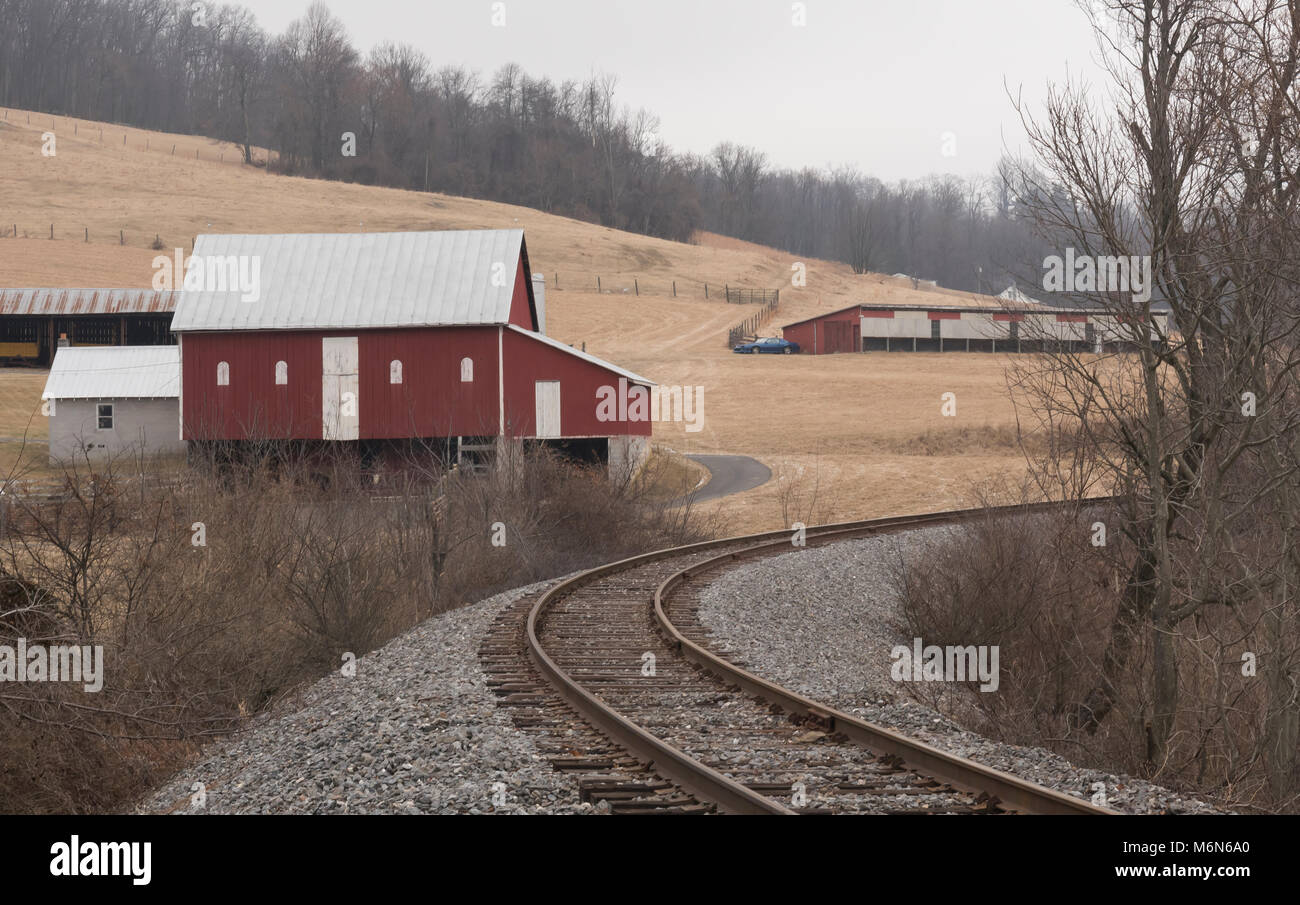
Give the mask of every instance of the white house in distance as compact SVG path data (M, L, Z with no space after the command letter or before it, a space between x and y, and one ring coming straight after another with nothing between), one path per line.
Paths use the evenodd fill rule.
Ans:
M186 448L179 436L180 359L178 346L145 346L59 347L43 392L49 424L49 454L51 463L80 459L103 460L128 451L150 455L181 454Z

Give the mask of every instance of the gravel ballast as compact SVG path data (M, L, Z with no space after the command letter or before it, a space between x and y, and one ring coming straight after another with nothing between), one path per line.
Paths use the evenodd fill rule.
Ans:
M516 599L550 585L551 581L513 590L433 618L355 662L356 676L333 675L323 678L274 711L251 721L247 729L220 743L139 806L142 811L184 813L440 813L591 813L597 809L579 802L577 787L539 755L528 734L518 731L486 685L476 652L495 615ZM194 783L202 783L206 802L192 804Z
M901 637L896 595L891 591L890 571L900 558L920 555L926 545L941 539L947 528L924 529L815 547L750 562L719 575L700 594L700 622L712 632L714 648L772 681L873 723L888 727L946 751L1078 797L1090 799L1102 782L1109 808L1128 813L1214 813L1215 807L1139 779L1076 766L1052 751L995 742L962 728L946 716L914 700L905 685L890 678L890 652L896 644L911 646L913 639Z
M517 729L487 685L477 651L495 617L510 604L555 582L545 582L509 591L464 608L432 618L356 662L355 676L331 673L211 749L138 806L142 812L199 813L599 813L603 810L581 802L576 782L551 768L528 734ZM1076 766L1048 750L997 743L964 729L938 711L918 703L889 674L891 647L911 641L901 637L888 572L899 555L914 555L949 529L930 528L794 552L746 564L717 576L700 594L702 623L713 633L715 646L760 674L801 693L951 752L1085 799L1103 782L1109 807L1132 813L1206 813L1213 807L1138 779ZM202 783L202 803L195 803L195 783Z

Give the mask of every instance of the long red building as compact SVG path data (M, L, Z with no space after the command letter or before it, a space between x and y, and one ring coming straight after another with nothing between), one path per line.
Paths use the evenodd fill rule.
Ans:
M1029 352L1059 346L1099 352L1132 344L1135 337L1145 336L1158 344L1168 335L1168 312L1154 312L1145 331L1134 326L1138 322L1099 308L1062 308L1005 298L1000 305L897 305L885 303L861 303L782 326L782 337L798 344L801 354L828 354L879 351L946 351Z
M602 387L617 387L620 379L649 388L649 380L544 336L544 282L532 278L522 229L347 235L212 235L198 237L171 327L181 343L181 436L190 441L312 440L354 442L373 448L385 441L423 439L479 448L490 438L538 441L562 445L614 465L638 462L646 453L651 422L603 420L597 404Z

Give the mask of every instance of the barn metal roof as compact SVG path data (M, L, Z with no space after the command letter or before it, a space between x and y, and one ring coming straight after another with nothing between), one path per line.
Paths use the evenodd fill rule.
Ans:
M655 386L655 382L620 367L583 351L574 348L564 343L542 334L520 328L513 324L508 324L507 328L517 333L550 346L625 377L630 381L648 386Z
M80 315L168 314L175 311L179 292L170 290L94 288L17 288L13 289L0 289L0 315L57 316Z
M191 263L243 257L249 273L255 260L261 278L256 300L245 301L239 291L214 291L212 287L183 289L172 325L173 332L272 329L333 329L499 324L508 322L519 259L524 247L522 229L338 234L204 235L197 237Z
M180 357L178 345L154 346L64 347L57 350L41 399L90 399L175 398L179 396Z
M984 314L1001 314L1006 313L1052 315L1066 314L1073 315L1087 315L1099 317L1114 316L1114 312L1102 307L1074 307L1054 306L1036 302L1026 303L1017 302L1007 299L1003 305L983 305L977 306L945 304L897 304L872 302L855 304L783 325L781 329L797 326L854 310L941 311ZM1167 315L1168 311L1156 309L1152 313L1161 316Z

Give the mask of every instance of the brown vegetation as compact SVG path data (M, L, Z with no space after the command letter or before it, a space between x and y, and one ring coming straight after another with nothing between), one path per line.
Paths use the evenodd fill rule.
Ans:
M447 471L431 458L411 461L410 471L380 488L354 478L356 462L298 463L271 456L235 467L211 462L180 479L151 475L127 457L91 468L85 462L67 465L65 491L51 499L6 494L0 507L0 643L103 645L105 666L103 690L88 694L77 684L7 683L0 687L0 812L93 812L119 807L165 776L206 739L228 732L314 677L344 665L343 655L361 656L426 617L502 590L645 551L700 539L709 529L688 506L665 506L648 498L659 477L652 471L615 485L604 475L537 452L506 457L485 474Z
M1025 120L1037 160L1008 174L1023 209L1066 251L1088 261L1135 259L1151 274L1146 286L1082 285L1067 293L1069 300L1104 310L1124 326L1124 367L1064 348L1017 362L1014 391L1021 422L1051 442L1030 463L1037 493L1077 500L1096 490L1116 492L1116 504L1096 518L1081 504L1057 525L1013 525L967 533L943 550L927 572L904 582L914 626L977 644L1004 642L1005 693L977 696L974 705L1007 732L1167 782L1191 786L1243 807L1295 811L1300 800L1300 484L1300 307L1297 303L1300 189L1295 170L1300 147L1300 6L1275 0L1244 0L1228 4L1173 0L1108 0L1091 8L1120 113L1100 109L1082 86L1066 85L1052 92L1043 116ZM1167 304L1174 333L1152 318L1154 299ZM1105 542L1089 552L1083 541L1104 531Z
M1149 759L1154 698L1149 680L1156 652L1150 632L1135 631L1124 662L1114 667L1112 713L1090 733L1075 720L1077 707L1099 680L1108 656L1110 627L1123 611L1126 565L1134 555L1134 545L1119 532L1105 534L1105 546L1093 546L1097 526L1122 524L1118 511L1108 504L1070 507L1050 513L986 518L962 526L926 546L924 556L898 560L893 572L904 636L940 646L992 645L999 648L999 686L996 692L978 692L978 679L959 687L946 683L908 685L907 690L989 738L1052 749L1077 764L1152 778L1166 786L1203 795L1242 810L1295 811L1295 797L1274 792L1272 726L1277 703L1260 674L1296 656L1298 639L1276 633L1276 616L1260 601L1242 600L1237 606L1208 609L1172 639L1178 657L1180 698L1167 756L1155 764Z

